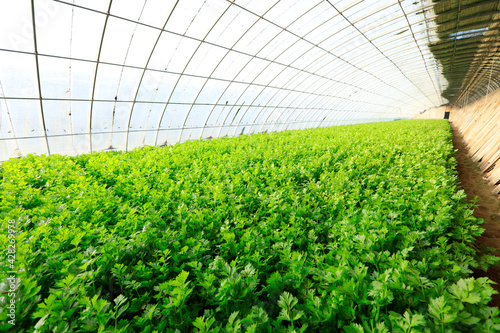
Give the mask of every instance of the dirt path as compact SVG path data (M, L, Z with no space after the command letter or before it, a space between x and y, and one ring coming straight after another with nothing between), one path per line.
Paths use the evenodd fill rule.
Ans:
M477 163L473 162L467 154L466 148L459 133L452 124L454 149L459 149L456 153L458 177L460 187L464 189L467 195L468 200L472 201L477 195L478 199L475 210L474 216L484 219L486 223L482 225L486 231L476 240L476 244L480 246L493 247L500 249L500 199L496 195L492 194L493 186L483 179L482 174ZM476 276L486 276L497 283L494 287L499 293L495 295L489 305L500 307L500 270L500 265L489 268L488 272L476 272ZM494 253L500 257L500 250Z

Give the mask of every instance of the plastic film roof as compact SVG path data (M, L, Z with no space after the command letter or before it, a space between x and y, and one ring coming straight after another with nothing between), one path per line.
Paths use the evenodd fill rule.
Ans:
M195 139L408 118L428 108L450 102L471 100L498 86L496 57L498 44L499 1L333 0L47 0L2 0L0 12L0 160L28 153L47 153L76 154L105 150L127 150L146 145L163 145Z
M443 68L443 73L447 80L448 86L443 92L443 96L452 103L462 107L499 88L500 88L499 74L498 53L500 43L499 39L500 5L499 1L469 1L436 1L433 8L436 16L435 20L437 27L436 31L439 37L438 41L429 45L432 52Z

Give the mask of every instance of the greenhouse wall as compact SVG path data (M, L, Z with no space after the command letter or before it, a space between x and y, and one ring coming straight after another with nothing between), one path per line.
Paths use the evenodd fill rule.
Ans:
M413 117L412 119L444 119L445 115L445 112L447 112L447 106L440 106L442 107L432 108L421 113Z
M478 162L483 173L483 177L496 186L493 193L497 194L500 193L500 133L499 129L500 119L500 114L498 111L500 107L500 89L497 90L462 108L454 107L450 107L450 122L457 128L465 143L474 162Z

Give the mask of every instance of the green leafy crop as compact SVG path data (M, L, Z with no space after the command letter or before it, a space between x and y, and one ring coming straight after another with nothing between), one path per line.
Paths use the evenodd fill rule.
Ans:
M493 256L480 254L470 245L483 231L462 191L458 191L450 128L445 120L420 120L326 128L188 142L170 147L147 147L126 153L104 152L73 157L59 156L29 156L4 162L0 165L0 242L6 250L10 239L15 239L15 260L5 251L0 252L0 329L24 332L500 332L499 309L487 306L494 292L489 279L470 277L474 269L486 269L499 261ZM16 270L15 326L8 323L8 314L11 263ZM13 220L18 232L9 238L7 231Z

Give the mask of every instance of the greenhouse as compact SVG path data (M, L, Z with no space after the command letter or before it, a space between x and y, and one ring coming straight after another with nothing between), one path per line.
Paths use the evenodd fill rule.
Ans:
M500 332L500 4L498 0L6 0L0 3L0 240L0 332Z

